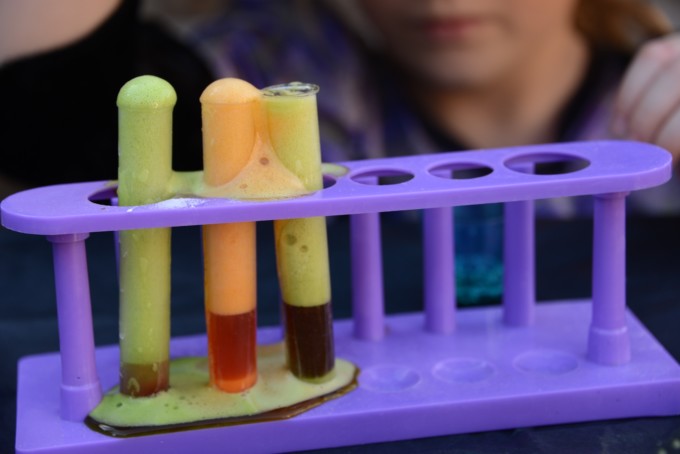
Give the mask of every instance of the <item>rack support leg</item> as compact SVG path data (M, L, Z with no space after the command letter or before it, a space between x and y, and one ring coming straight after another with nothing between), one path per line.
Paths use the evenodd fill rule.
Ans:
M85 243L88 233L47 236L53 247L54 273L57 303L62 376L61 381L61 419L72 421L82 421L87 415L102 399L102 391L95 365L95 350Z
M530 326L534 323L535 301L535 255L534 224L534 201L506 202L504 210L504 271L503 320L507 326Z
M449 334L455 330L455 312L456 302L453 228L453 215L451 207L423 210L424 276L424 290L425 326L427 331L439 334Z
M354 326L354 336L359 339L375 341L383 339L385 332L383 275L380 224L379 213L366 213L351 216L350 223L351 254L352 268L352 303Z
M592 320L589 333L588 346L588 357L591 361L604 365L617 365L627 363L630 359L630 342L626 323L625 266L625 198L627 194L623 193L594 196L593 273L592 291L593 295Z

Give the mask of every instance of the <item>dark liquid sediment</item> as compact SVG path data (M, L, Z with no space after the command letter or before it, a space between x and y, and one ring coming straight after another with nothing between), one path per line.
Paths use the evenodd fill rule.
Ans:
M233 315L223 315L207 312L207 324L210 373L211 384L226 392L240 392L248 389L255 384L257 378L256 327L256 312L253 310L246 313Z
M151 363L145 364L121 363L120 370L120 390L121 394L137 397L146 397L151 396L159 392L166 391L169 387L169 361Z
M296 306L284 302L285 335L288 366L292 373L297 377L304 380L312 380L319 379L327 375L333 370L335 362L331 303L308 307Z

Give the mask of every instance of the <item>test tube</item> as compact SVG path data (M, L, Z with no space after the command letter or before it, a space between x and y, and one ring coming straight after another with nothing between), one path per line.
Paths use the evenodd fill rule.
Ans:
M168 389L169 383L170 293L170 240L171 232L168 227L122 231L119 236L120 248L120 291L119 335L120 339L120 393L132 396L149 396ZM153 76L142 76L131 80L122 87L117 98L119 113L119 146L118 197L120 206L143 205L160 201L168 197L168 185L172 175L172 111L176 101L175 91L168 82Z
M256 383L256 231L254 222L207 225L203 227L205 304L207 327L210 380L212 385L226 392L237 393L248 389ZM258 139L258 116L261 109L261 92L246 82L236 79L227 78L214 82L205 89L201 97L203 129L204 183L209 187L218 187L227 184L235 178L248 162Z
M335 360L331 304L331 292L325 217L281 220L274 221L277 266L284 310L286 347L288 366L292 373L301 380L316 382L324 381L332 377ZM263 90L269 136L273 150L283 164L300 179L309 193L323 188L316 97L319 88L312 84L292 83L268 87Z

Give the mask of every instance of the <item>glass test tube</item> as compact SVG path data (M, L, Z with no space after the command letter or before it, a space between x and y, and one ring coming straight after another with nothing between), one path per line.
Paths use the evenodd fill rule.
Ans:
M120 393L133 396L149 396L169 388L170 291L170 242L171 230L167 228L120 231L120 320L119 324L120 350ZM152 76L142 76L131 80L121 88L117 100L119 111L119 176L118 199L121 206L143 205L160 201L168 197L168 185L172 175L172 111L176 101L175 91L165 80Z
M324 381L332 376L335 361L331 303L330 277L325 217L279 220L274 222L277 265L283 301L286 336L286 348L288 365L294 376L307 381ZM293 83L265 88L263 92L270 141L275 153L283 164L300 179L308 191L313 192L323 188L316 97L319 88L313 84Z

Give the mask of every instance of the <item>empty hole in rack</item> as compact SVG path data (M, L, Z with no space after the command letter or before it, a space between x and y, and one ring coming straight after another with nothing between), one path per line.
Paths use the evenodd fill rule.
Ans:
M91 202L99 205L110 206L112 205L112 199L117 199L117 186L111 185L97 191L89 196L88 199Z
M368 185L392 185L404 183L411 180L413 178L413 174L407 171L395 169L377 169L356 174L351 177L352 180L358 183Z
M327 189L335 185L337 180L335 176L323 174L323 189Z
M484 164L465 162L454 162L438 165L428 171L429 173L435 176L442 178L458 180L467 179L474 179L486 176L493 172L492 168Z
M540 152L522 155L511 158L505 162L505 166L514 171L526 174L541 175L556 175L573 173L587 168L590 164L588 160L581 157L564 153L554 152Z

